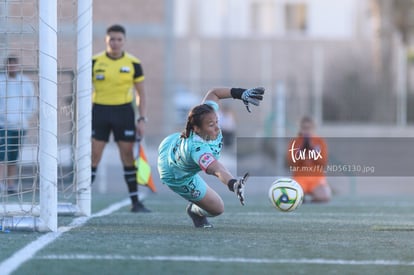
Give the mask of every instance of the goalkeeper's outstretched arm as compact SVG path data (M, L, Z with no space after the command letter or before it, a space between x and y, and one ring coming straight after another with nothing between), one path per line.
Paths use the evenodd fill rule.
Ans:
M228 171L226 167L217 160L216 160L207 167L206 173L212 175L216 176L218 179L228 187L230 191L234 192L240 201L243 206L244 204L245 199L244 190L245 184L248 176L248 172L243 178L237 178L233 177L231 173Z
M207 167L206 173L212 175L216 176L222 183L227 185L227 184L230 180L234 178L230 172L228 170L220 161L216 160Z
M217 102L221 99L232 98L242 100L246 107L249 112L250 112L249 104L252 104L256 106L260 106L260 100L262 102L265 89L261 87L248 89L240 88L215 88L208 91L203 101L204 102L209 100Z

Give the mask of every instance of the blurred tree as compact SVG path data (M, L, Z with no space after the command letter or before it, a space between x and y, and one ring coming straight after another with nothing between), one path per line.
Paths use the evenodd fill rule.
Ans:
M383 69L383 65L388 64L389 66L388 57L389 59L393 39L396 34L401 38L404 45L408 46L411 42L410 40L414 32L414 0L371 0L371 14L373 19L374 29L377 39L377 43L376 47L381 55L381 57L378 63L380 69Z
M394 0L393 7L394 12L393 21L397 30L401 33L402 40L405 45L409 45L411 37L414 31L414 0Z
M414 0L371 0L370 7L375 35L373 52L374 56L374 65L376 69L376 74L378 78L381 88L378 92L380 97L386 99L393 89L394 81L394 69L392 65L395 58L395 48L398 44L403 46L405 49L410 45L414 30ZM381 110L388 104L387 100L379 100L376 115L380 116L384 113Z

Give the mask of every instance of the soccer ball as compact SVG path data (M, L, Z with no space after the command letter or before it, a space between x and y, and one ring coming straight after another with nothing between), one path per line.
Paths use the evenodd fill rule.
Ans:
M279 178L273 183L269 190L268 196L270 200L274 207L275 207L279 210L286 212L292 211L298 208L302 203L304 196L303 190L301 186L294 180L289 178Z

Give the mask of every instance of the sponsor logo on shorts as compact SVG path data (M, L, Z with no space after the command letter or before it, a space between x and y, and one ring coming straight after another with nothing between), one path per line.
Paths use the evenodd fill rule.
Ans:
M201 156L199 160L199 166L204 170L206 170L210 164L214 162L215 160L214 156L210 153L206 153L202 155Z
M198 190L192 190L191 193L191 197L194 198L198 198L201 194L202 193Z
M125 130L124 133L125 136L134 136L135 135L135 131L133 130Z
M190 193L191 198L196 199L200 197L201 193L201 191L197 190L196 187L193 182L192 182L187 185L189 186L183 186L182 188L182 192L185 193Z

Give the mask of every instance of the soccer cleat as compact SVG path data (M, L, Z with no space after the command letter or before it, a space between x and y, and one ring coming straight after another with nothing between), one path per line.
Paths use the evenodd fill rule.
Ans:
M193 222L195 227L198 228L212 228L213 226L214 225L210 224L205 216L201 216L194 213L191 210L193 203L191 203L187 206L186 210L188 215L189 215Z
M131 212L138 213L150 213L151 211L145 207L142 203L138 201L138 202L133 203L131 208Z

